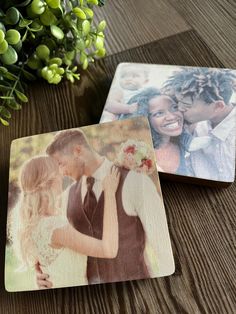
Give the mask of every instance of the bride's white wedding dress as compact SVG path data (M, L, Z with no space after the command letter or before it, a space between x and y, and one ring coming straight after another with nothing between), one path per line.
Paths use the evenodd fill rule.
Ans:
M41 218L34 231L33 230L32 238L35 243L38 252L39 262L41 266L42 272L49 275L49 279L53 284L53 288L54 288L83 285L87 284L86 272L87 264L87 256L77 253L69 249L65 248L56 249L51 246L51 240L54 229L60 228L69 223L65 216L50 216Z

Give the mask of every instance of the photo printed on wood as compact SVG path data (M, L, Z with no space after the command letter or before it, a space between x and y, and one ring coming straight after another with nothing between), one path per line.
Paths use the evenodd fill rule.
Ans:
M121 63L118 67L108 96L100 122L123 120L140 115L148 117L151 129L158 169L161 173L176 175L193 179L203 179L209 182L216 182L224 184L234 182L235 172L236 100L236 70L209 68L127 63Z
M5 290L12 292L16 291L35 290L43 288L55 288L160 277L174 273L174 262L156 165L149 123L147 117L139 117L130 119L43 134L17 139L12 142L10 162L8 216L8 234L6 248L5 271ZM38 273L48 275L47 279L41 280L37 279Z

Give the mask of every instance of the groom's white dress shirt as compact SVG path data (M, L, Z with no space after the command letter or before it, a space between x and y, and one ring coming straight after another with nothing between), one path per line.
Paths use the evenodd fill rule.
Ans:
M158 273L152 274L155 276L169 274L172 268L174 272L174 264L166 219L163 202L153 181L146 175L138 173L134 171L129 171L123 185L122 194L122 200L126 214L132 216L138 216L142 223L146 237L146 241L153 249L156 255L158 264ZM113 164L112 162L105 158L101 165L92 175L95 179L93 190L98 200L103 190L102 183L103 180L110 170ZM82 202L87 192L86 176L83 176L81 190Z
M200 178L204 178L218 181L233 182L235 175L235 151L236 129L236 108L233 109L226 118L214 128L212 128L211 123L208 121L199 122L194 132L194 136L199 138L204 137L209 137L209 144L190 153L190 159L192 168L195 176Z

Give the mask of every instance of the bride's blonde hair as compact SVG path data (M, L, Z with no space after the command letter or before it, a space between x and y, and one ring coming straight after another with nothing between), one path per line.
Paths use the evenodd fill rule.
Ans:
M21 266L33 266L37 261L37 256L36 247L32 237L32 232L37 225L40 218L44 215L46 215L48 210L57 209L57 196L55 190L51 187L55 181L55 178L59 172L59 169L57 164L52 157L46 156L38 156L26 162L22 167L19 179L21 190L21 196L20 205L14 215L11 234L12 236L13 246L18 257L21 261L23 265Z

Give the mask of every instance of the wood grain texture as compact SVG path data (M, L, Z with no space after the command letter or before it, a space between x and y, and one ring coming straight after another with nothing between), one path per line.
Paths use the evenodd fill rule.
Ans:
M189 24L193 28L194 28L220 60L223 62L226 67L236 67L236 56L235 52L236 42L236 0L169 0L166 2L169 2Z
M190 28L185 21L177 12L173 7L164 0L150 0L146 3L141 0L131 1L118 0L114 1L110 1L108 0L105 6L96 10L96 19L99 20L105 19L108 24L106 34L107 41L106 42L107 51L108 55L141 45L172 35L185 31L190 29Z
M225 66L221 62L194 31L190 31L108 57L98 62L81 76L81 81L74 85L64 83L57 87L36 83L29 89L29 104L25 105L22 111L18 112L14 117L9 128L0 127L0 141L1 149L0 172L1 184L0 217L1 238L0 243L0 313L8 314L17 313L63 313L67 314L76 313L177 313L235 313L236 303L236 240L235 236L236 226L235 204L236 182L229 189L221 190L171 182L162 181L162 189L176 265L176 270L174 275L170 277L121 283L26 293L19 293L11 294L4 291L3 284L3 275L7 197L8 174L10 141L15 138L28 135L91 124L98 122L118 62L130 61L169 64L180 64L200 66Z

